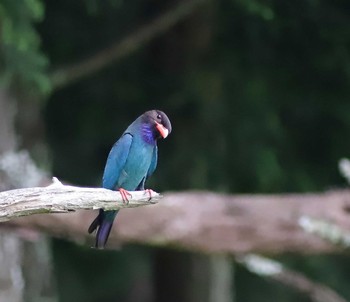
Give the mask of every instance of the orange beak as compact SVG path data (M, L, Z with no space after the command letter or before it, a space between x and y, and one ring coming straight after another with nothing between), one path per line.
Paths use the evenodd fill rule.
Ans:
M166 128L161 124L157 122L156 123L156 127L160 134L164 139L168 136L169 132L167 128Z

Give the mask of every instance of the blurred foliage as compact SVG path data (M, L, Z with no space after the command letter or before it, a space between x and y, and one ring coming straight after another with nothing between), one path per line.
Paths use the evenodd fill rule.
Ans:
M44 6L41 0L21 0L17 1L7 0L0 1L0 33L1 37L0 44L0 69L1 73L0 82L3 85L7 85L20 86L30 92L35 93L39 92L44 93L48 93L50 89L50 85L49 80L45 72L48 62L46 56L40 51L40 38L33 24L41 21L44 17Z
M69 182L85 185L99 185L105 161L110 148L131 121L144 111L153 108L163 109L173 122L173 133L163 142L159 142L159 166L147 185L159 191L170 190L201 189L240 193L261 193L323 190L344 184L337 172L337 161L344 156L349 158L350 143L347 139L350 129L350 1L297 0L292 2L273 0L224 0L209 2L166 34L159 37L135 53L82 81L58 91L53 91L44 108L48 141L51 151L54 175ZM9 82L19 78L39 86L42 91L50 90L45 74L46 56L54 69L80 61L111 45L150 20L177 1L67 0L45 2L45 12L41 0L2 1L0 2L1 30L1 72L3 81ZM155 250L133 247L117 253L99 253L60 241L54 241L54 254L61 301L112 301L117 296L126 300L139 264L141 277L157 274L150 268ZM281 258L284 262L320 281L330 285L346 297L350 298L346 282L349 278L347 257L298 257L294 255ZM237 297L239 301L274 301L302 301L301 297L285 288L255 277L239 267L236 274Z

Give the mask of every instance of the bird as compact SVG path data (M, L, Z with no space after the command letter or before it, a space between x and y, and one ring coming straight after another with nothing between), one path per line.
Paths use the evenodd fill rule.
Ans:
M164 139L171 133L172 129L171 123L167 115L163 112L159 110L150 110L142 114L131 124L127 128L111 149L107 159L102 180L102 187L111 190L119 190L124 202L128 202L129 191L145 190L145 182L153 173L157 167L158 153L157 140ZM105 247L114 221L118 211L114 210L105 211L101 208L98 215L91 224L87 232L91 234L97 229L95 245L95 248L102 249Z

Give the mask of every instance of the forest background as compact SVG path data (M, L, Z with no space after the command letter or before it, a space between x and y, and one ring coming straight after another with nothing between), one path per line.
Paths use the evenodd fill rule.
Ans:
M21 178L23 166L17 156L12 163L9 156L15 154L25 161L30 157L46 176L53 175L66 182L83 186L100 186L105 161L111 146L130 122L146 110L158 108L166 112L172 121L173 131L168 139L159 143L159 165L148 185L159 192L200 190L231 194L275 194L317 192L342 188L347 185L337 169L340 158L349 156L350 144L347 140L350 132L350 3L346 1L299 0L291 2L270 0L162 1L83 0L79 1L0 0L0 78L1 82L0 113L0 189L4 190L41 184L35 176ZM22 227L19 231L5 224L0 228L1 266L9 268L0 273L0 293L8 302L27 301L191 301L298 301L315 301L312 296L257 276L232 257L209 255L172 246L156 247L147 243L123 245L119 250L97 251L90 249L93 239L74 241L74 234L53 238ZM329 254L309 254L288 251L272 255L275 259L313 280L333 289L350 301L349 277L350 263L345 251ZM214 273L221 264L228 285L223 295L215 293ZM9 271L14 272L17 277L9 278Z

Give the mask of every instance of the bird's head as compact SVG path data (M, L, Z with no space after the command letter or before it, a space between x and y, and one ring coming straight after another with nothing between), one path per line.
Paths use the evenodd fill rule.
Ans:
M172 129L171 124L169 119L165 113L159 110L152 110L144 113L143 116L145 122L150 125L154 136L156 139L161 138L165 138L170 134Z

